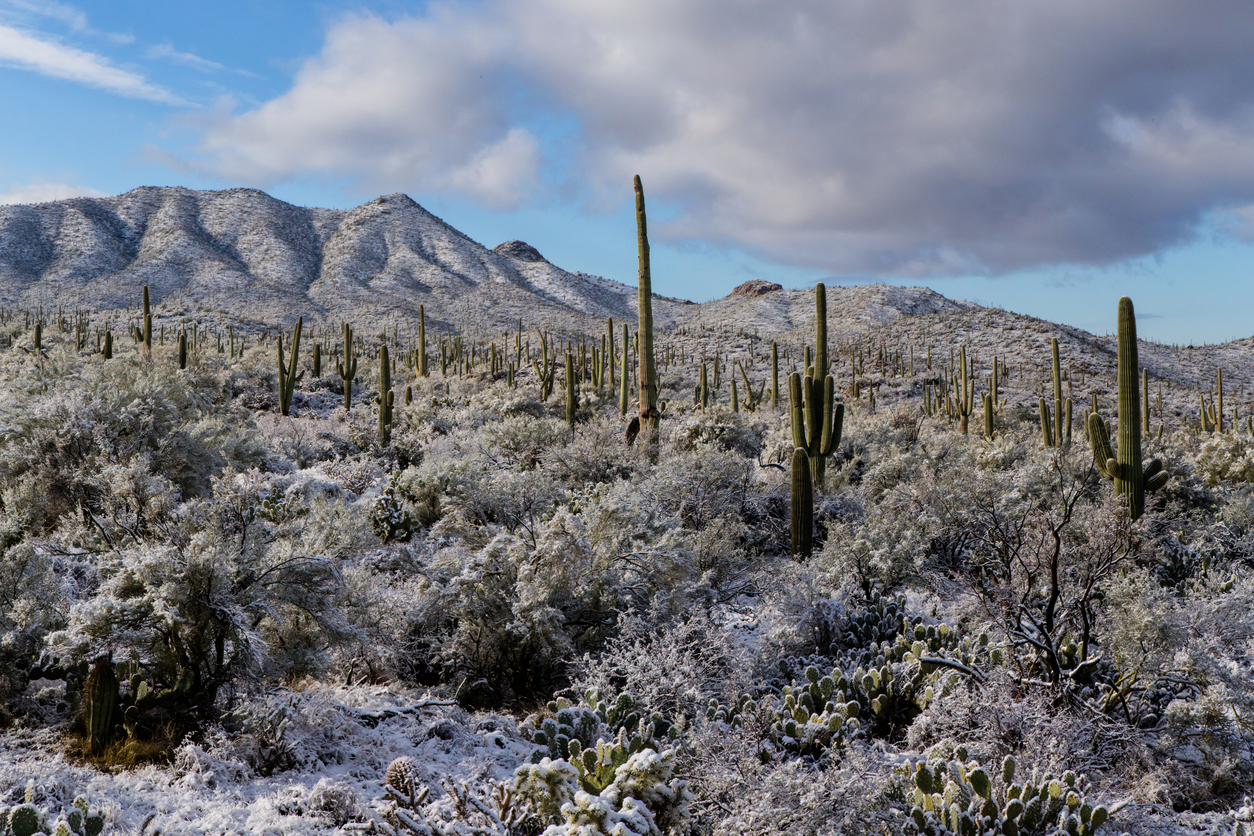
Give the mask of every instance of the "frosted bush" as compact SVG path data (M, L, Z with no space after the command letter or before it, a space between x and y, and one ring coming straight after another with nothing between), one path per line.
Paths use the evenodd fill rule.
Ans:
M1239 483L1247 483L1254 482L1254 444L1249 437L1241 436L1234 433L1216 433L1203 441L1197 456L1197 466L1200 473L1209 485L1214 486L1224 482Z

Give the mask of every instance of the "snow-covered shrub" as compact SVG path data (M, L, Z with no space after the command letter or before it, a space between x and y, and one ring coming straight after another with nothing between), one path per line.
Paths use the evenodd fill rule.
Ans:
M221 687L240 677L265 670L279 650L284 655L283 670L316 670L321 649L298 638L312 631L334 638L345 628L334 598L341 585L338 567L330 560L293 551L290 542L274 540L273 526L258 515L259 493L230 479L217 480L213 497L182 504L173 518L182 535L172 543L139 541L121 548L98 564L102 582L95 596L72 604L67 627L49 640L62 653L72 658L89 658L107 648L122 654L136 653L155 688L176 688L188 706L211 708Z
M1215 486L1221 483L1247 483L1254 482L1254 442L1250 437L1238 435L1234 433L1215 433L1202 442L1197 457L1197 469L1209 485Z

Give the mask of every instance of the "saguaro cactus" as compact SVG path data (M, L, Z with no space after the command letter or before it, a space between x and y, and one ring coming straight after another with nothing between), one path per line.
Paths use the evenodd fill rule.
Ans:
M141 333L142 341L145 351L151 352L153 331L152 324L152 317L150 303L149 288L144 284L142 292L142 306L143 328Z
M1136 520L1144 513L1144 492L1158 490L1169 480L1160 459L1155 459L1142 469L1141 460L1141 430L1137 343L1133 302L1125 296L1118 301L1118 450L1112 452L1105 423L1096 411L1090 414L1088 430L1093 447L1096 466L1105 477L1113 481L1116 493L1128 496L1131 518Z
M630 391L630 366L629 359L630 337L628 324L624 323L622 327L622 352L620 370L620 390L619 394L620 400L619 404L621 417L625 417L629 409Z
M352 390L352 382L355 378L357 371L357 358L353 349L353 335L351 327L345 322L342 326L343 342L343 359L337 358L337 372L343 381L344 403L346 411L351 410Z
M827 370L826 319L825 287L820 282L815 289L816 313L816 346L814 356L813 374L808 374L803 378L798 371L789 376L790 417L794 446L805 450L810 460L811 477L816 485L821 485L824 479L826 458L839 445L843 426L844 404L835 402L835 380Z
M423 305L420 305L419 310L418 349L416 370L419 377L428 377L428 363L426 345L425 322L425 309Z
M637 433L644 435L646 445L652 450L656 449L659 422L657 374L654 353L650 259L644 194L640 177L636 174L634 181L638 242L638 301L639 409ZM634 439L634 435L629 428L628 439Z
M954 402L954 407L960 419L960 428L963 435L967 435L969 431L969 419L973 409L974 381L969 377L965 346L960 348L960 374L956 373L953 378Z
M391 385L391 368L388 349L386 343L381 346L379 354L378 435L380 444L387 445L390 441L390 433L393 416L394 395Z
M293 330L291 346L290 361L285 363L283 350L282 335L277 336L279 399L280 413L285 416L289 414L291 402L296 382L303 376L303 370L298 373L297 369L299 352L299 344L304 318L299 316ZM315 343L315 358L320 357Z
M791 466L790 522L791 532L791 552L796 559L805 559L811 556L813 547L813 492L809 457L804 449L799 446L794 451Z
M106 659L95 664L84 682L83 697L83 712L87 728L89 754L98 755L103 751L113 730L114 713L118 698L118 681L112 663Z
M573 433L575 425L578 400L575 373L574 355L568 351L565 355L565 413L567 423Z

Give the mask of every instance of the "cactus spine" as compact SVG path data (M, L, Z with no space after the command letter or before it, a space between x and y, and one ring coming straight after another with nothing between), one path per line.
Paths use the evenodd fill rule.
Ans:
M791 554L798 559L805 559L811 556L813 547L813 490L810 469L810 460L804 447L798 446L794 450L791 465L790 525L791 529ZM790 379L790 392L792 379L798 376L795 372Z
M337 373L343 381L344 403L346 412L351 409L352 390L352 381L356 378L357 368L357 358L353 349L353 335L351 327L345 322L342 326L343 342L343 359L337 359Z
M299 344L303 323L303 317L299 317L292 334L291 351L289 362L285 364L282 339L281 333L276 337L278 360L279 403L281 415L288 416L296 382L304 373L297 373ZM320 357L315 343L315 367Z
M1089 435L1093 446L1096 466L1103 475L1114 482L1116 494L1128 495L1130 514L1134 521L1144 513L1144 493L1162 488L1168 479L1160 459L1154 459L1142 471L1140 404L1135 316L1132 301L1126 295L1118 301L1118 423L1119 443L1117 454L1111 450L1106 424L1095 411L1089 415Z
M658 393L654 352L650 259L644 194L640 177L636 174L634 181L638 242L638 310L639 370L638 374L639 398L638 433L645 436L644 442L652 452L656 447L660 414L657 403Z
M388 348L385 342L381 347L379 352L378 437L380 444L387 445L390 441L390 434L393 416L394 393L391 384L391 369Z

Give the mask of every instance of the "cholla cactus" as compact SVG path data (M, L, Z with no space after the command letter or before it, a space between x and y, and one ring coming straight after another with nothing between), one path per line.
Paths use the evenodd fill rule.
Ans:
M1035 770L1025 783L1014 783L1016 763L1010 755L1003 760L999 792L992 777L978 763L968 760L965 750L960 748L948 759L944 746L934 747L932 759L911 765L913 787L906 795L911 808L903 832L909 836L944 836L949 833L967 836L1087 836L1097 831L1108 818L1106 807L1089 805L1084 796L1088 786L1083 778L1069 771L1058 779L1048 773L1039 777Z
M409 756L402 756L393 760L387 768L385 775L385 785L390 796L411 809L415 809L426 797L428 788L421 783L415 762Z

